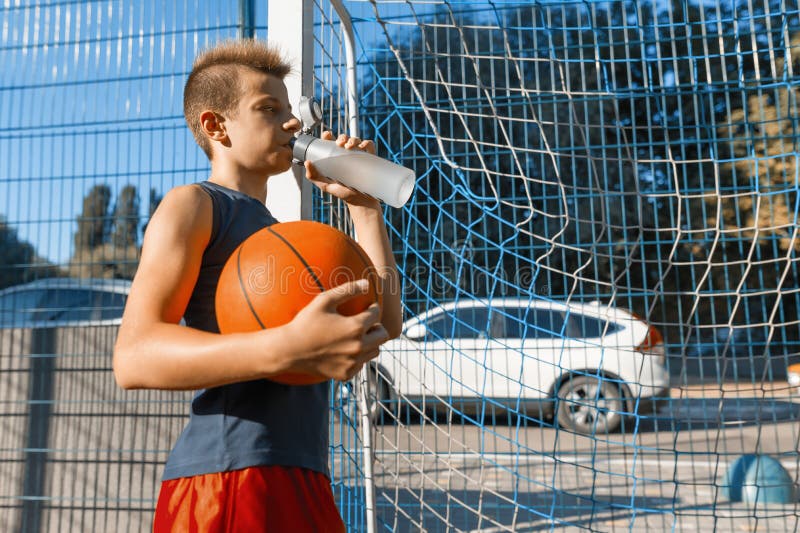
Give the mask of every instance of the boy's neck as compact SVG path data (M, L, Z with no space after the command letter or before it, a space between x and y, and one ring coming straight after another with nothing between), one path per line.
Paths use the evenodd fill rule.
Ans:
M266 202L268 176L243 172L242 169L219 168L224 165L216 165L212 161L211 170L211 174L207 180L227 188L239 191L264 203Z

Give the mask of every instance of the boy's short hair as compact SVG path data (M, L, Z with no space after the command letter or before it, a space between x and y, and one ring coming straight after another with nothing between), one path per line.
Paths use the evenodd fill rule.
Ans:
M212 158L211 143L202 131L199 116L206 109L230 116L236 110L243 91L240 73L244 67L283 79L291 72L292 68L277 49L265 43L251 39L225 41L202 52L195 59L192 70L184 86L184 113L186 121L198 144L210 159Z

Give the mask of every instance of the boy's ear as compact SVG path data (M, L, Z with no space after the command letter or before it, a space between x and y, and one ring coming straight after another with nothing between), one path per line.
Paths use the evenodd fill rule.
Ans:
M224 123L224 118L213 111L207 110L201 113L200 120L201 128L206 136L215 141L224 141L227 136Z

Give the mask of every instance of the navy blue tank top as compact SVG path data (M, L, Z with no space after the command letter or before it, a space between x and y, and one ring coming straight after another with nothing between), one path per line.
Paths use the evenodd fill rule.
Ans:
M164 480L264 465L279 465L303 467L329 475L327 459L329 422L328 382L306 386L292 386L262 379L200 390L192 400L189 421L168 458L163 476ZM227 259L239 244L255 232L276 222L263 203L243 193L207 181L197 184L211 197L213 205L213 221L211 237L203 256L198 279L184 315L186 326L217 333L218 329L214 306L214 297L220 273ZM237 354L228 354L232 359Z

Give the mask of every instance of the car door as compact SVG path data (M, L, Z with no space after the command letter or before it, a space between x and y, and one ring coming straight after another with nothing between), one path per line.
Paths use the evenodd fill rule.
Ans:
M477 302L470 306L455 309L452 337L450 361L451 382L449 394L455 398L467 398L471 399L487 396L487 384L491 391L494 374L490 371L493 359L492 350L494 343L490 335L490 322L489 307Z
M422 317L409 328L405 330L400 338L392 340L382 346L378 364L387 370L399 395L414 398L421 398L430 394L445 394L448 389L448 336L452 328L453 316L451 312L444 309L437 309ZM411 333L418 326L424 326L424 336L418 336L418 332Z
M511 397L518 396L522 398L541 398L547 396L553 383L564 372L563 357L565 342L562 333L564 326L563 313L549 308L517 306L519 307L505 307L506 338L505 342L509 356L519 368L519 377L516 382L509 383Z
M530 365L529 357L524 355L522 341L520 334L521 326L519 317L523 310L519 307L500 304L496 306L491 306L489 310L490 334L485 351L485 368L482 395L486 397L511 399L522 398L527 396L524 390L527 386L524 371L526 365Z
M433 394L442 397L475 397L478 393L478 385L485 371L485 348L488 341L488 311L485 306L472 306L438 311L428 316L424 323L427 330L425 338L413 341L419 358L419 383L405 383L405 390L412 395Z

